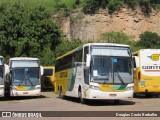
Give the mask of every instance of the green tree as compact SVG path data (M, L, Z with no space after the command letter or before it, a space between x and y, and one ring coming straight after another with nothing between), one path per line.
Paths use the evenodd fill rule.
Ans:
M139 40L138 45L142 47L143 48L159 48L160 44L160 36L156 33L147 31L143 33L140 35L140 42Z
M107 33L102 33L101 37L101 41L102 40L109 43L118 43L125 44L129 43L130 37L124 33L120 32L105 32Z
M119 10L122 6L123 3L122 0L108 0L108 5L107 3L108 10L110 14L114 13L114 12Z
M139 3L140 6L142 11L144 14L145 15L149 15L149 14L151 11L151 5L150 0L140 0Z
M80 2L80 0L75 0L75 4L78 5L80 5L81 0Z
M74 40L70 40L72 41L66 40L64 40L61 42L62 43L58 45L56 49L56 57L57 57L64 54L69 51L76 48L77 47L78 47L84 43L80 40L78 39Z
M58 26L51 21L51 17L46 9L40 6L32 9L28 8L23 5L19 3L16 3L12 5L8 4L0 4L0 10L1 8L0 17L0 39L1 53L5 56L15 57L16 56L29 56L36 57L43 56L40 54L44 53L42 52L47 46L50 50L54 51L55 50L55 46L59 44L61 41L61 33Z
M124 0L124 3L128 5L129 8L135 9L136 5L137 7L138 1L139 0Z
M103 0L87 0L86 3L86 4L83 8L83 12L86 14L94 14L98 11L101 6L101 1Z
M111 43L125 44L129 45L132 49L134 51L138 50L139 48L139 46L137 46L137 42L133 42L135 41L131 40L132 38L133 37L129 36L122 32L105 32L107 33L103 33L101 36L100 41L101 43L101 41Z

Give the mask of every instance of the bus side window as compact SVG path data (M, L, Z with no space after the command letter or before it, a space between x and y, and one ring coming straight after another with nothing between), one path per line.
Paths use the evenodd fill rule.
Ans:
M84 62L86 62L86 58L88 53L88 46L84 48Z
M78 50L80 51L76 51L73 55L72 60L72 65L73 67L76 66L82 65L82 50ZM80 65L80 63L81 63L81 64Z
M86 64L85 64L84 69L84 80L85 84L89 84L89 68L86 67ZM88 52L88 46L84 48L84 61L83 59L84 63L87 63L86 62L86 59Z

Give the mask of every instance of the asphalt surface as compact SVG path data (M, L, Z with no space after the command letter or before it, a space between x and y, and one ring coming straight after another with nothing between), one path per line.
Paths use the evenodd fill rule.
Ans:
M141 117L143 112L147 115L147 113L143 111L148 111L150 113L154 112L153 113L152 115L160 114L160 97L151 97L147 98L144 96L140 96L136 98L134 98L130 101L122 101L121 100L119 104L116 104L112 101L89 101L88 100L86 104L81 104L78 99L69 97L62 99L58 98L58 95L57 95L52 92L43 92L42 91L41 96L33 97L20 97L4 98L0 98L0 111L3 112L12 112L12 118L7 117L3 118L1 116L0 120L3 119L20 120L24 119L35 120L35 119L39 120L43 119L43 120L47 119L51 120L55 119L62 120L73 120L71 119L82 120L86 119L89 120L107 120L105 119L119 120L123 119L124 120L134 120L138 118L138 119L142 120L151 119L156 120L160 119L160 117L153 117L152 118L151 113L149 117ZM41 117L43 118L32 118L32 117L36 115L39 117L43 116ZM125 115L130 115L130 117L121 117ZM17 114L13 114L13 112L17 112ZM31 117L31 118L23 118L24 117ZM44 115L45 115L50 117L44 117ZM129 113L125 114L125 113L129 111ZM28 112L30 113L24 113L26 112L24 111ZM19 118L18 116L17 118L18 114L19 112ZM65 117L68 115L70 117ZM97 117L97 116L101 116L102 117ZM37 113L39 110L39 114ZM131 111L135 111L135 113L133 112ZM116 115L112 117L112 115ZM59 116L57 117L54 116Z

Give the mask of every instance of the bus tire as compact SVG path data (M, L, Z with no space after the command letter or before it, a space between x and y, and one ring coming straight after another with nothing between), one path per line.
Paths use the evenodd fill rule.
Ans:
M61 99L65 98L64 97L62 93L62 87L60 87L58 91L59 98Z
M85 104L85 100L82 96L82 93L80 89L78 93L79 99L81 104Z

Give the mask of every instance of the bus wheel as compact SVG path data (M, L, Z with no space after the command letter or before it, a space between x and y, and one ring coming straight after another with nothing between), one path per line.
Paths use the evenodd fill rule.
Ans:
M63 99L64 97L62 94L62 88L60 86L60 89L58 91L59 98Z
M82 96L82 93L80 89L78 93L78 94L80 101L81 104L85 104L85 100Z

